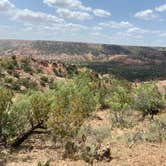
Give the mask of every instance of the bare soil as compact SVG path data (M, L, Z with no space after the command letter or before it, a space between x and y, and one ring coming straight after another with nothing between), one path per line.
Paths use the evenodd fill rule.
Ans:
M112 162L95 162L94 165L97 166L166 166L166 142L160 143L137 142L131 146L125 143L119 141L115 139L112 139L116 136L111 137L107 140L110 146L112 157ZM49 140L51 140L47 134L34 134L27 139L21 146L10 155L7 161L6 166L36 166L39 161L43 162L50 161L50 166L88 166L88 164L83 161L79 161L63 160L61 156L62 156L62 149L55 147L54 143ZM109 125L109 116L107 111L101 111L96 114L98 118L92 119L89 123L91 127L98 128L104 125ZM122 135L124 131L119 129L119 130L113 132L113 134Z

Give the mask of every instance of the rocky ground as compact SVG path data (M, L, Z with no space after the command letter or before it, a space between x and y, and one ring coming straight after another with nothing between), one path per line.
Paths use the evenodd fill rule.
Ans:
M90 120L88 125L95 129L102 130L102 134L104 134L107 128L107 138L104 142L110 147L112 160L109 162L94 162L93 166L151 166L166 166L166 142L159 143L155 143L141 142L139 141L129 144L124 141L116 139L120 136L121 138L128 129L125 130L121 129L117 129L109 130L110 123L108 111L100 111L94 116L96 117ZM62 150L55 147L54 143L50 141L50 139L48 135L44 133L35 133L29 137L25 142L6 159L6 163L4 163L4 166L37 166L38 162L40 161L44 163L49 160L51 166L84 166L89 165L83 161L74 161L67 159L66 160L62 159Z

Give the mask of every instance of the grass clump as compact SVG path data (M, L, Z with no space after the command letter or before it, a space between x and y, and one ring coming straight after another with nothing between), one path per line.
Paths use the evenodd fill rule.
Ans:
M146 136L145 134L146 141L151 142L162 142L166 140L166 115L163 114L163 115L158 116L154 118L154 120L149 126L147 131L146 132Z

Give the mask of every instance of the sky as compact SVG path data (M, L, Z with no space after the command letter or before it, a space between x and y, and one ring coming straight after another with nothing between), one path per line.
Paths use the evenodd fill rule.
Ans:
M132 45L155 46L166 46L166 0L0 0L0 39L13 39L36 40L46 40L67 41L111 44Z

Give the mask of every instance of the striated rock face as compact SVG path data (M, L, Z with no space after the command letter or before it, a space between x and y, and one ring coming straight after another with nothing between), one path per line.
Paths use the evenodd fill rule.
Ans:
M65 61L70 61L68 60L75 61L73 60L82 61L90 61L88 62L95 61L105 62L112 61L119 62L127 64L146 64L146 62L160 63L164 61L166 62L166 48L152 47L146 47L124 46L112 45L100 44L80 43L68 42L46 41L41 41L9 40L0 40L0 55L8 55L25 56L29 56L37 58L48 59L53 59Z
M147 80L158 79L162 79L162 80L166 79L166 48L162 47L146 47L128 46L112 45L100 44L80 43L68 42L46 41L42 41L8 40L0 40L0 56L10 56L14 55L20 57L20 56L29 57L36 59L51 61L58 61L70 63L76 63L93 69L97 72L102 73L107 73L112 74L130 81L140 80L144 81Z

